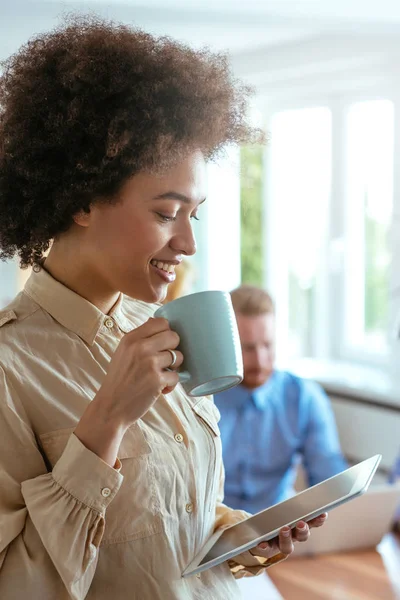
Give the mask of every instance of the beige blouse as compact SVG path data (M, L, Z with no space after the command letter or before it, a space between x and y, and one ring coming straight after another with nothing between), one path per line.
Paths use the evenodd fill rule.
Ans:
M25 288L0 314L0 600L81 600L85 598L93 600L233 600L241 597L234 577L261 570L259 559L243 555L236 564L225 564L184 580L180 575L216 528L245 518L246 513L231 510L223 504L223 471L217 409L210 398L189 398L179 385L173 393L161 397L145 416L128 430L120 447L118 468L112 468L84 446L73 433L81 415L100 387L110 360L122 336L154 314L154 306L122 297L109 315L105 315L93 305L58 282L43 269L31 275Z

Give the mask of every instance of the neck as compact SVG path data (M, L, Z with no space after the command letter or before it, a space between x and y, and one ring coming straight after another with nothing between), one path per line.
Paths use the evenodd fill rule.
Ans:
M44 268L58 281L76 293L90 302L105 314L108 314L119 298L120 292L116 290L111 289L107 281L104 280L94 266L87 263L84 259L84 252L80 252L79 244L75 244L74 250L67 243L60 241L54 242L48 256L45 261Z
M265 385L271 378L274 372L274 370L273 370L261 381L254 382L251 378L246 378L246 373L243 380L241 384L241 386L245 388L249 391L252 391L261 387Z

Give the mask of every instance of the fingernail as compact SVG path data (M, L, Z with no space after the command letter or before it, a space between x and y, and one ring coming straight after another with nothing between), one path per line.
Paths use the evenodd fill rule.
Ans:
M268 546L269 545L265 542L263 542L259 544L259 547L262 549L266 549Z
M298 523L297 526L298 529L304 529L306 526L305 522L302 522L302 521Z
M289 527L284 527L282 530L282 535L286 537L290 536L291 531Z

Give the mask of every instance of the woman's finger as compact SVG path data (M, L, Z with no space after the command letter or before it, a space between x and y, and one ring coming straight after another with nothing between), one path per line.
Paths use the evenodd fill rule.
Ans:
M296 526L293 532L293 539L294 539L299 542L304 542L308 540L310 536L310 530L308 524L303 521L300 521Z
M320 527L325 523L328 517L328 513L322 513L322 514L315 518L309 521L308 520L308 524L309 528L313 528Z
M157 352L161 352L170 349L176 350L174 349L179 345L180 341L179 335L175 332L169 329L170 330L163 331L145 339L141 343L143 352L146 354L151 355Z
M327 518L327 513L324 513L307 523L303 521L298 522L295 528L292 530L288 527L284 527L280 532L278 537L272 539L267 542L261 542L257 547L250 551L253 554L259 556L271 556L277 549L284 554L291 554L294 549L293 541L304 542L308 540L310 536L310 528L314 528L322 526L325 522Z
M265 541L260 543L249 551L252 555L260 557L269 558L275 555L279 552L278 537L273 539L275 540Z
M292 553L294 549L291 529L289 527L285 527L280 530L279 535L279 550L284 554L288 555Z
M173 370L165 370L162 377L163 377L163 383L164 383L163 387L161 391L162 394L167 394L174 390L176 386L179 382L179 377L177 372Z

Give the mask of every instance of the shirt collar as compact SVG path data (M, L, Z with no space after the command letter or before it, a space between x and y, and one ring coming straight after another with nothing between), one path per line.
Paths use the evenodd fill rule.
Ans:
M241 404L247 401L251 398L256 408L261 411L265 411L267 407L271 400L271 394L274 381L275 377L275 370L268 380L263 384L259 387L252 390L250 390L245 387L240 385L233 389L236 391L235 399L238 404Z
M123 295L121 295L108 316L91 303L56 280L43 268L36 266L28 280L23 291L28 295L57 321L62 325L75 333L84 340L87 344L92 345L106 319L112 317L125 334L133 328L122 312Z
M265 410L267 405L268 395L267 391L269 387L269 381L264 384L251 392L251 396L255 405L258 410L263 411Z

